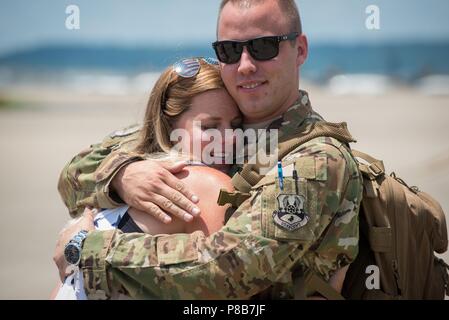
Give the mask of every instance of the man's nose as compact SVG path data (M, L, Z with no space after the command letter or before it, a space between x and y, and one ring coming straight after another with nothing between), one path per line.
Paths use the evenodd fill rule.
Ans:
M244 47L243 50L239 64L238 72L243 75L248 75L257 71L256 63L249 53L246 47Z

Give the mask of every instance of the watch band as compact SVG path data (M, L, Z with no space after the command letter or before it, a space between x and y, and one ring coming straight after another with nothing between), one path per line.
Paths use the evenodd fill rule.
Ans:
M81 230L69 241L74 242L81 244L87 236L88 232L87 230Z

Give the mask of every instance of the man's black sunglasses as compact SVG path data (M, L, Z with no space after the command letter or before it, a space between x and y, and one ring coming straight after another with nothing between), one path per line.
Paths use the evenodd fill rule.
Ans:
M252 57L256 60L262 61L269 60L275 57L279 54L279 45L280 41L293 40L300 34L297 31L286 35L276 36L268 36L252 39L245 41L217 41L212 44L217 56L218 60L226 64L232 64L237 63L240 59L245 45L248 51Z

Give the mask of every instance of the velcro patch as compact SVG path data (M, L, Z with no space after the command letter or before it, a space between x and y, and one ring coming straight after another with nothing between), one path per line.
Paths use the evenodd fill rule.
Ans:
M299 177L311 180L326 181L327 179L327 159L326 155L317 155L313 156L306 156L298 157L295 161L295 168L297 172Z
M300 157L295 160L295 166L299 176L303 178L310 179L315 179L316 175L315 170L315 158L312 156L302 156L304 157Z

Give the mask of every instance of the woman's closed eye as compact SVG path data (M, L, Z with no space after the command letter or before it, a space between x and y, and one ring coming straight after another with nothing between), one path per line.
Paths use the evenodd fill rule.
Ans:
M232 121L231 122L231 128L233 129L237 129L242 127L242 120L243 119L240 118L236 119Z
M218 124L201 124L201 129L204 130L212 129L216 129L218 128Z

